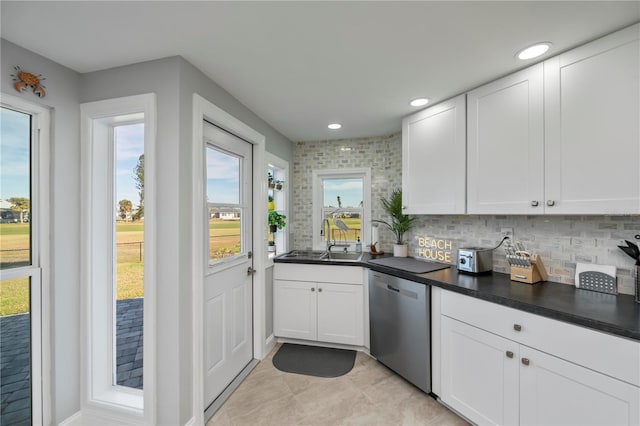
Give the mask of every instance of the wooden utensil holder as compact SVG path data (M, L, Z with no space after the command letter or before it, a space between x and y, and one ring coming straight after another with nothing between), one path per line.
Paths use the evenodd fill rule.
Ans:
M538 282L545 281L549 278L541 258L537 255L532 255L529 259L532 267L516 266L512 265L510 271L511 271L510 276L511 280L530 284L534 284Z

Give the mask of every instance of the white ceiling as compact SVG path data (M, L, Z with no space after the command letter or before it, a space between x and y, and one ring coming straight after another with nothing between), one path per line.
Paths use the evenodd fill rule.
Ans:
M530 64L513 58L517 50L538 41L551 41L554 47L547 57L631 24L640 21L640 1L614 2L610 1L424 2L305 2L242 2L186 1L138 2L52 1L40 2L3 0L1 4L1 37L82 73L180 54L279 131L293 141L345 138L379 135L399 130L402 117L416 110L407 104L411 98L427 96L435 103ZM344 128L331 132L326 126L332 122L341 122Z

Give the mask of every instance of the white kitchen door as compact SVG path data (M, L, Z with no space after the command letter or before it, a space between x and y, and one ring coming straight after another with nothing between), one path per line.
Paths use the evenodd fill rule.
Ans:
M204 370L205 374L204 393L204 406L208 407L253 358L252 311L253 270L252 247L252 145L245 141L205 121L204 126L204 140L206 156L206 212L207 248L208 259L204 282Z

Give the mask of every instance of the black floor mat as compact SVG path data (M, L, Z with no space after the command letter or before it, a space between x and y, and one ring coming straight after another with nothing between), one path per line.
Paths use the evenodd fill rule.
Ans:
M273 357L273 365L279 370L292 373L322 377L336 377L341 376L349 372L354 366L356 355L356 351L350 350L310 346L284 343Z

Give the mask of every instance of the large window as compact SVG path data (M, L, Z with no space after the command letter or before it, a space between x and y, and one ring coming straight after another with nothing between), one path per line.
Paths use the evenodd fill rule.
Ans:
M145 415L149 421L153 412L155 355L154 330L154 301L155 236L154 179L155 95L139 95L83 104L81 110L83 141L82 212L84 217L82 239L83 262L82 269L83 291L83 337L88 343L83 346L83 382L89 384L83 393L83 403L91 406L99 411L118 411L121 416L132 416L138 421Z
M48 294L46 274L48 246L44 242L43 236L48 234L47 219L47 189L42 183L45 178L48 183L48 111L9 96L3 96L3 105L0 109L0 325L1 397L0 424L39 424L48 423L48 413L43 412L43 388L47 389L50 380L42 375L43 363L49 363L48 353L43 351L43 346L46 342L42 332L42 316L49 313L42 301L48 299Z
M336 170L314 171L314 249L322 249L330 247L354 251L357 242L361 242L363 246L370 243L370 169L346 169L344 170Z

